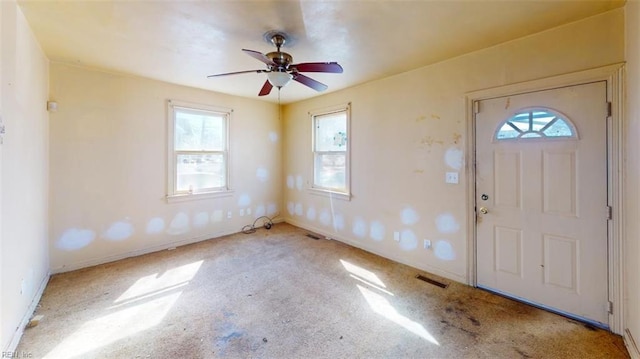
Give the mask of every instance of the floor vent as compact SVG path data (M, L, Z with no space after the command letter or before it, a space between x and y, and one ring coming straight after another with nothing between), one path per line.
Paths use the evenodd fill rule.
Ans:
M429 278L419 274L415 276L418 279L433 285L446 289L448 286L448 284L443 283Z
M306 236L313 239L318 240L321 238L313 234L308 233L310 234L306 234Z

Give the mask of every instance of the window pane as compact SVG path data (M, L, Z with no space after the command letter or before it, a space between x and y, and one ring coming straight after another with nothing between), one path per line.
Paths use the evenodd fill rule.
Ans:
M553 137L569 137L573 136L573 132L566 122L561 119L557 119L553 124L543 131L546 136Z
M346 155L343 153L339 154L316 154L315 159L315 185L323 188L341 190L346 190Z
M549 137L554 137L577 138L574 128L569 124L569 120L562 118L555 111L542 109L537 109L516 114L501 124L499 129L496 134L496 139L501 140L519 138L523 139Z
M226 182L224 156L221 154L178 154L177 157L176 191L197 191L202 189L215 188L221 188L226 186Z
M175 150L179 151L184 150L197 150L220 151L224 151L225 135L225 117L226 116L202 111L175 109Z
M336 113L318 116L315 117L315 147L316 151L346 151L347 131L347 117L345 112L339 112L341 113Z

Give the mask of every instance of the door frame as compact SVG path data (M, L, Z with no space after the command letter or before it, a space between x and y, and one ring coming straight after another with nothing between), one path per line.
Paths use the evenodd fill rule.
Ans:
M467 142L466 148L467 178L467 261L467 281L470 286L477 287L477 274L476 245L477 241L475 200L476 181L475 103L479 101L500 97L510 96L600 81L606 81L607 101L611 103L611 115L607 120L607 200L612 209L613 216L608 225L608 252L607 256L608 266L608 299L612 304L612 311L609 315L609 327L612 332L622 335L624 331L624 284L623 278L624 266L623 243L624 233L624 171L623 160L625 140L623 130L625 126L623 109L624 103L623 93L624 62L612 65L545 78L465 93L466 128Z

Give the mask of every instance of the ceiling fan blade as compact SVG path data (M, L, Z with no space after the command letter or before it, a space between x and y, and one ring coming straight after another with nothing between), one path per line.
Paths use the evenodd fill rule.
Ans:
M294 80L307 86L317 91L322 91L327 90L328 86L313 79L301 74L297 73L292 73L293 77L293 81Z
M267 79L264 84L259 93L259 96L265 96L269 94L273 87L273 86Z
M343 73L343 68L336 62L316 62L312 63L305 63L295 64L289 65L299 72L313 72L336 73Z
M225 73L210 75L207 76L208 78L215 77L223 76L240 74L249 73L260 73L269 72L266 70L248 70L246 71L242 71Z
M247 49L243 49L241 50L250 56L270 66L271 66L278 67L276 66L278 65L265 55L257 51Z

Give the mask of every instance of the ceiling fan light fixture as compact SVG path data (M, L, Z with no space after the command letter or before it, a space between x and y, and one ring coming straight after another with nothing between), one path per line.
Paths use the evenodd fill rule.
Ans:
M273 71L275 72L272 72L268 73L268 79L270 83L274 86L279 88L283 87L288 84L291 80L293 76L286 72Z

